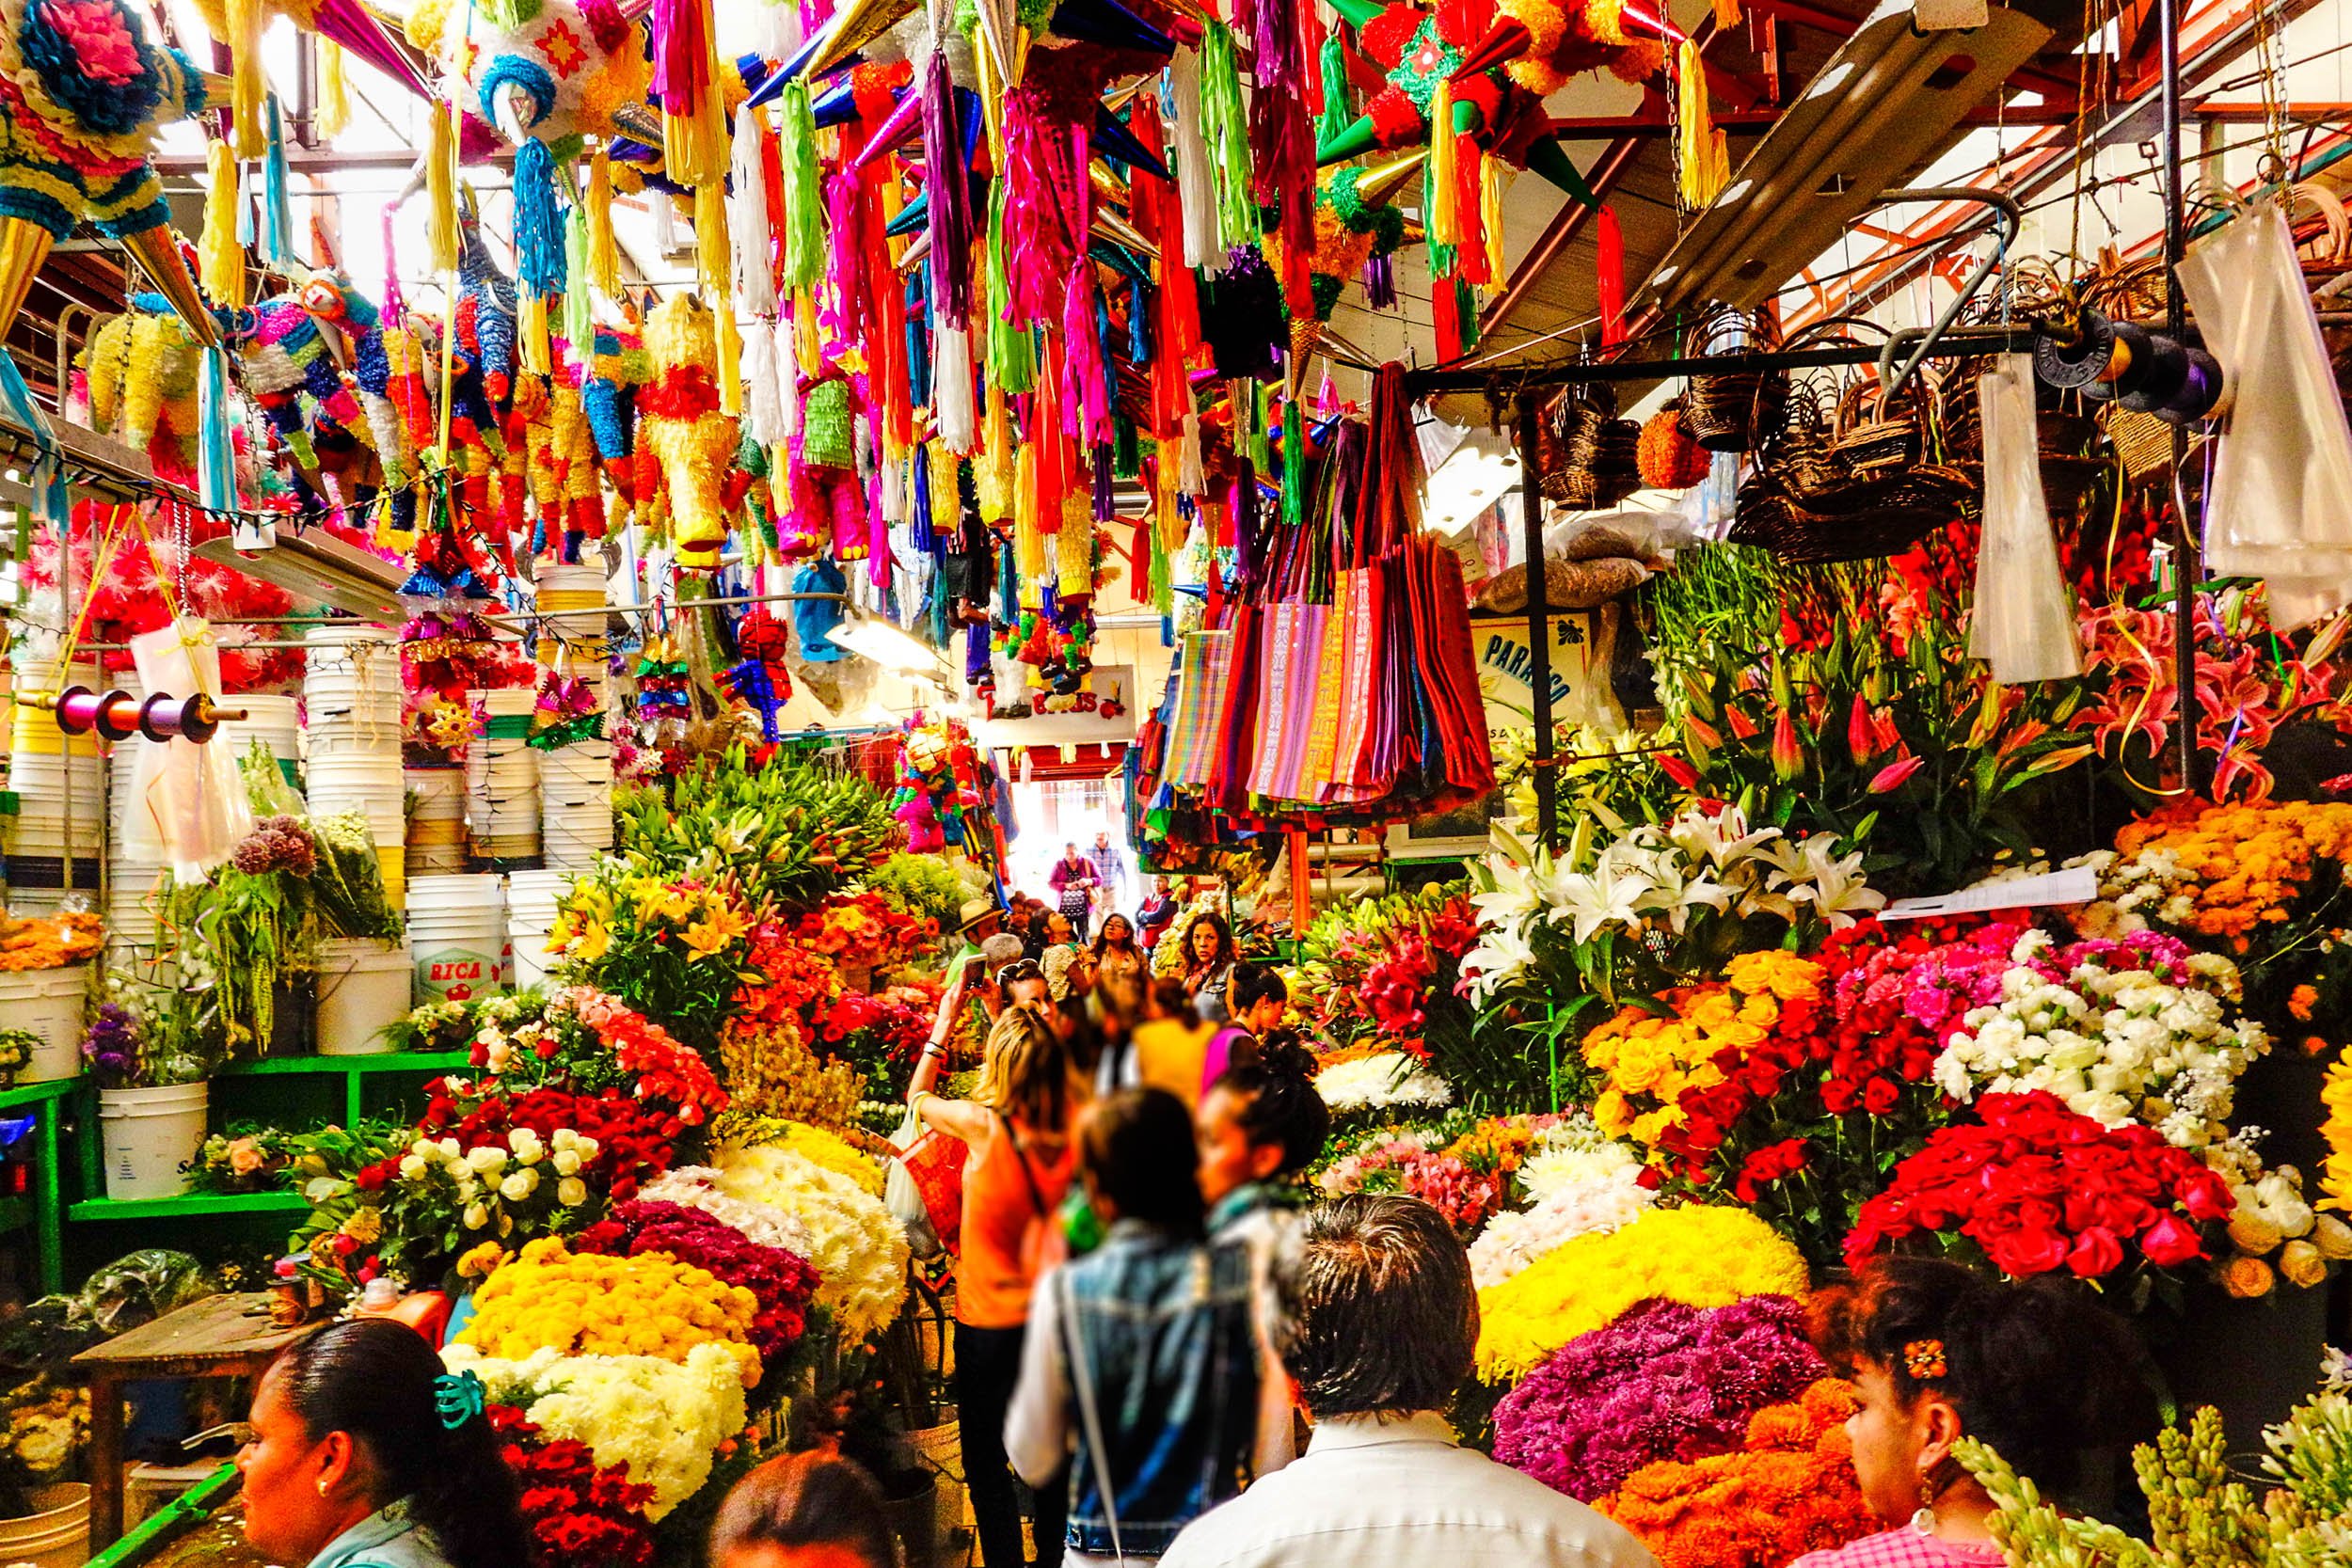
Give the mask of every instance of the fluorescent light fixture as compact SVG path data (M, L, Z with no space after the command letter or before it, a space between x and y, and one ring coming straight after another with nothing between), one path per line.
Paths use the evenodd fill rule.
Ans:
M1930 156L1962 122L2052 36L2049 27L2021 12L1994 8L1986 26L1964 32L1918 33L1910 6L1883 5L1844 43L1803 95L1755 144L1725 191L1681 233L1642 291L1664 312L1710 302L1752 309L1825 250L1884 192Z
M1422 502L1423 520L1430 529L1454 534L1492 507L1500 497L1514 491L1520 485L1520 466L1517 454L1506 447L1499 450L1482 429L1464 439L1429 477Z
M952 684L952 675L939 652L892 623L846 606L844 619L827 634L834 643L893 673L919 678L940 685Z
M408 619L398 592L407 574L403 567L329 536L320 530L299 534L281 533L272 547L248 553L237 550L229 539L215 539L198 546L193 552L197 558L225 565L277 585L298 596L370 622L399 626Z

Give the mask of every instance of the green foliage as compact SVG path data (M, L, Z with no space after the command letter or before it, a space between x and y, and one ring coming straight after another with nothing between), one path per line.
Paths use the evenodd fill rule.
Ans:
M860 778L832 772L813 764L783 758L754 770L739 747L671 779L615 791L615 811L620 850L637 856L650 872L666 877L714 862L737 878L752 906L809 907L854 879L867 876L904 846L904 837L884 796Z
M901 913L937 921L943 933L952 933L956 928L968 893L963 881L944 859L932 854L895 853L863 879L863 885Z

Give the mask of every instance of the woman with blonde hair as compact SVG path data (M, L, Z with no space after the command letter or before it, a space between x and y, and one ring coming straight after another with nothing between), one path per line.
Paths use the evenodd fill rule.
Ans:
M928 1046L910 1085L909 1105L927 1126L966 1143L956 1307L955 1376L963 1460L985 1568L1023 1568L1024 1552L1014 1479L1004 1445L1004 1422L1018 1377L1032 1292L1073 1166L1075 1147L1072 1132L1083 1093L1067 1042L1042 1010L1012 1006L1000 1014L988 1037L979 1082L971 1100L949 1100L931 1091L945 1053ZM1060 1560L1065 1497L1057 1485L1035 1493L1035 1537L1042 1568Z

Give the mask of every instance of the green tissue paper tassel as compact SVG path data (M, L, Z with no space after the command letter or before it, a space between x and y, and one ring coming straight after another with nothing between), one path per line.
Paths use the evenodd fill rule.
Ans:
M793 292L814 288L823 276L826 260L823 206L812 112L805 84L796 81L787 86L780 96L780 146L783 178L785 245L783 281Z
M585 363L592 351L593 323L589 261L590 236L585 208L576 194L567 213L564 244L568 286L562 294L561 330L576 356Z
M1323 94L1322 106L1315 127L1318 142L1329 143L1352 123L1354 116L1348 101L1344 51L1340 28L1335 24L1324 40L1319 60L1319 72Z
M1173 590L1168 553L1161 538L1155 521L1147 517L1142 525L1148 531L1148 556L1147 576L1149 592L1155 610L1163 617L1172 616L1174 607Z
M1286 402L1283 421L1282 482L1282 506L1284 522L1296 527L1304 520L1302 498L1305 486L1305 452L1306 441L1300 402L1295 398Z
M1202 133L1210 148L1221 242L1229 250L1255 243L1262 231L1253 198L1248 126L1230 29L1220 22L1206 23L1200 52Z
M986 360L988 380L1009 396L1027 392L1033 388L1035 365L1030 330L1009 320L1011 295L1004 236L1005 183L1000 180L992 183L987 235L986 296L989 323Z

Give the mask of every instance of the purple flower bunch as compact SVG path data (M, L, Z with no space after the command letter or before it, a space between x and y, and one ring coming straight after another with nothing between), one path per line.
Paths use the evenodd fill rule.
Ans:
M1586 1333L1559 1349L1502 1402L1495 1414L1495 1458L1571 1497L1589 1503L1616 1491L1636 1469L1659 1460L1690 1461L1740 1449L1752 1414L1768 1405L1791 1401L1828 1371L1804 1335L1802 1305L1792 1298L1765 1294L1716 1308L1695 1308L1660 1297L1641 1304L1604 1328Z
M129 1010L112 1002L102 1005L85 1035L82 1053L103 1088L137 1087L142 1069L143 1053L137 1020Z
M233 849L230 863L238 871L253 877L282 870L306 879L316 869L317 848L306 826L293 816L282 815L262 818L251 833Z

